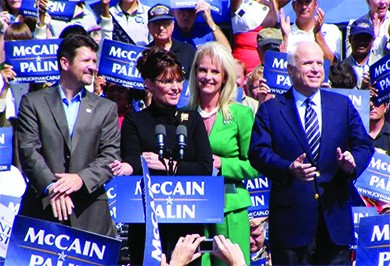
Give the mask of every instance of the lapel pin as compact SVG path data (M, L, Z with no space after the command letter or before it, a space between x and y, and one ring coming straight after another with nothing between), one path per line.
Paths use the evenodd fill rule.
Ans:
M87 113L91 113L93 111L89 108L87 108L86 111Z

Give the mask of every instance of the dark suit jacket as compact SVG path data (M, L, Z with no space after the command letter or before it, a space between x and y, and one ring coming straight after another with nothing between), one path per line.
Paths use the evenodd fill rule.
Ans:
M252 133L249 156L252 165L262 173L273 181L271 189L269 223L271 246L288 248L308 245L314 240L319 211L322 210L324 218L333 242L338 245L346 245L354 242L351 206L351 194L352 180L360 175L368 165L374 151L368 135L364 128L360 117L348 98L336 93L321 91L322 129L319 159L317 168L321 175L317 178L320 200L313 198L316 192L314 182L303 181L293 177L289 171L290 164L299 156L305 152L308 156L307 161L312 163L312 157L293 97L291 89L287 93L262 104L257 113ZM350 150L356 162L356 173L351 175L345 172L340 168L336 159L336 150L338 146L343 151ZM322 208L318 207L320 202Z
M79 112L72 138L70 136L63 106L57 86L35 92L27 94L23 97L19 111L19 122L18 135L20 159L24 173L29 180L28 187L22 201L21 214L42 219L55 221L51 213L48 197L45 197L44 192L48 185L56 181L53 173L77 173L82 179L84 184L82 188L71 195L75 208L70 220L70 226L102 234L111 234L112 222L110 217L104 185L112 176L107 165L119 158L120 136L118 125L117 108L115 103L85 91L81 101Z

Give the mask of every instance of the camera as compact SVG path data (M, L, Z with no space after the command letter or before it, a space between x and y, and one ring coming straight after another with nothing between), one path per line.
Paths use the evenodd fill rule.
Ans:
M212 252L216 251L217 248L215 243L213 239L206 239L200 243L197 249L197 252L204 253L208 252Z

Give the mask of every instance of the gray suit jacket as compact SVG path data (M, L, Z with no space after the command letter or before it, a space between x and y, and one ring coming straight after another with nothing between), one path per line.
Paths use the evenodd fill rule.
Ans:
M20 214L41 219L56 221L52 216L48 198L44 194L45 190L50 183L57 181L53 173L77 173L82 179L84 184L82 188L71 195L75 208L70 220L70 226L102 234L112 235L112 222L110 217L104 185L112 176L109 169L108 164L119 158L120 135L116 105L112 102L85 91L81 101L80 107L72 138L70 136L61 98L57 86L34 92L26 94L22 99L19 111L19 122L18 135L20 159L23 170L29 181L27 190L23 197Z

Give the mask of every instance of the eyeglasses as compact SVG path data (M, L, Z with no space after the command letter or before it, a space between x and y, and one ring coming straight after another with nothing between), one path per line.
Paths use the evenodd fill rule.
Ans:
M172 86L175 82L178 85L180 85L185 81L182 79L155 79L155 81L159 82L161 85L166 86Z

